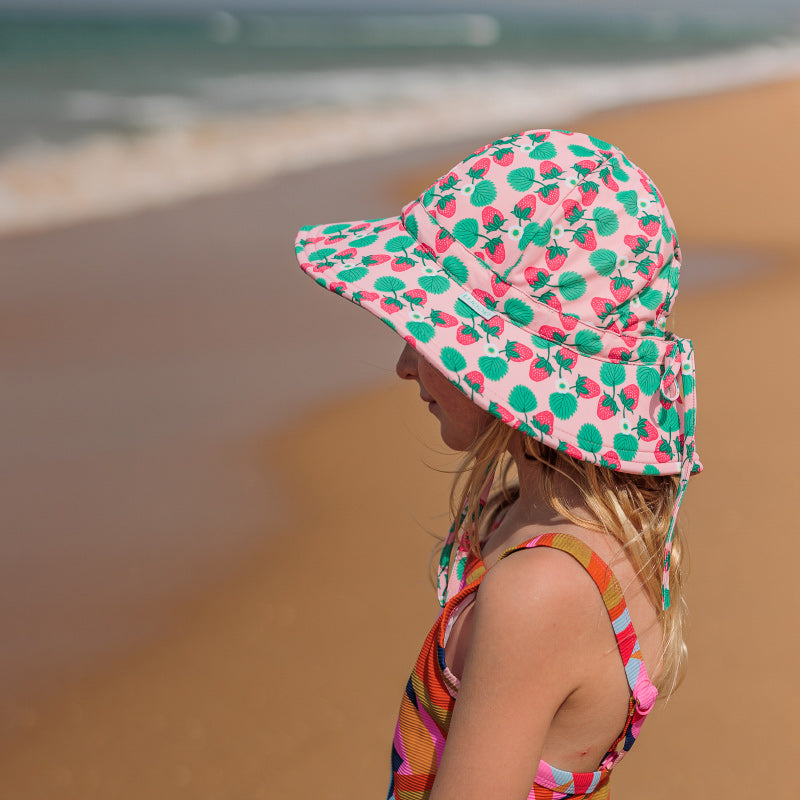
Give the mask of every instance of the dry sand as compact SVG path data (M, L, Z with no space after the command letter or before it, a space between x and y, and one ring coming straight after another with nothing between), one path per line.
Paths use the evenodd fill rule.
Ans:
M440 464L434 421L417 402L413 387L392 384L380 368L365 370L387 384L302 414L278 436L268 435L270 411L228 404L197 405L194 395L202 380L184 389L191 417L171 406L159 438L161 459L141 460L171 490L186 489L174 472L204 473L197 518L221 528L247 563L210 549L209 559L223 562L214 586L158 605L159 639L120 646L115 657L74 671L17 707L14 730L0 749L0 794L15 800L63 798L343 798L384 796L388 773L388 748L402 685L437 606L425 572L435 533L443 533L448 475L427 470L424 461ZM738 265L738 275L723 285L698 285L679 300L675 328L695 340L699 375L698 447L707 471L693 483L684 506L692 552L690 674L678 694L652 721L615 778L615 798L795 798L791 767L798 751L798 609L793 570L795 466L789 456L800 448L794 326L800 294L796 236L800 81L787 83L606 114L574 125L617 144L648 170L667 196L685 248L685 271L710 252L715 266ZM0 243L0 255L17 257L18 272L35 265L29 253L39 247L41 268L59 252L72 268L89 235L112 230L136 252L173 235L189 241L213 219L217 250L195 244L197 261L208 266L203 318L185 329L181 345L193 354L197 335L213 351L236 395L252 391L265 404L286 363L270 361L271 374L254 379L260 346L267 352L275 336L258 319L259 292L268 287L254 277L266 250L281 269L292 270L285 242L240 211L276 192L270 186L186 205L164 224L164 212ZM392 341L357 345L361 328L342 334L316 330L297 352L315 375L370 362L392 349ZM81 335L64 331L73 356L101 323L142 308L135 281L127 281L135 299L123 309L122 274L109 276ZM400 165L391 185L402 201L455 160L437 153ZM39 317L10 319L4 339L36 344L62 307L37 294ZM247 256L242 309L214 317L230 300L212 268L235 269L231 252ZM116 333L137 359L163 352L160 310L142 323L139 335ZM191 262L169 273L177 318L188 319L196 294L181 295L193 272ZM345 305L308 285L308 314L346 313ZM125 479L99 441L92 448L97 472ZM280 195L289 224L303 211L303 197ZM298 394L284 397L284 405L326 387L304 383L295 367ZM398 198L363 195L373 204L363 214L379 215ZM16 478L20 493L38 472L32 458ZM65 507L54 509L69 544L75 531ZM184 525L191 536L191 513L173 519L164 511L158 523ZM198 432L223 413L214 441ZM51 466L53 485L79 478ZM135 389L118 376L117 403ZM64 291L59 302L83 303L84 293ZM373 167L356 170L362 187L374 176ZM228 481L222 506L213 481ZM337 200L328 217L347 216ZM20 278L17 299L31 296ZM164 269L178 250L161 254ZM131 330L124 318L110 329Z

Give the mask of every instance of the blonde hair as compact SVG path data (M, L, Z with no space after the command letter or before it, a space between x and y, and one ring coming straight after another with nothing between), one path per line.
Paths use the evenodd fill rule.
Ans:
M479 552L481 540L500 511L516 500L520 491L508 450L513 436L521 436L524 456L541 464L541 493L553 511L573 523L589 530L611 535L621 544L658 614L662 637L659 667L654 682L664 698L668 697L678 686L684 675L687 657L684 635L687 608L683 588L685 573L685 549L680 527L675 528L670 567L670 608L664 611L660 603L664 548L678 486L678 476L657 476L624 473L573 458L512 429L498 420L492 420L466 452L453 482L450 500L452 518L460 521L460 532L466 535L473 551ZM578 516L559 495L558 490L563 478L578 488L591 517ZM493 480L494 491L482 512L481 497L489 480Z

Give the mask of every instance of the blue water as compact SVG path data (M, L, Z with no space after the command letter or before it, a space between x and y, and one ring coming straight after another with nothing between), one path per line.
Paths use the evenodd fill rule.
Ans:
M186 16L0 13L0 232L184 197L289 169L490 131L505 132L507 127L564 126L575 116L611 106L686 95L800 73L800 14L705 14L620 10L587 11L585 5L500 4L489 13L453 11L453 2L427 11L397 11L376 2L366 10L306 13L208 12Z

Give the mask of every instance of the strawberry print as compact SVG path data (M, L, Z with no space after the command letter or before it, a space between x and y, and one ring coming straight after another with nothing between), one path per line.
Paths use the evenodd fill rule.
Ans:
M616 148L589 136L556 131L526 131L489 143L446 172L395 218L307 227L297 235L296 246L300 267L320 284L364 307L414 344L469 397L493 415L569 455L608 468L656 474L678 474L689 457L696 471L693 349L691 343L665 331L665 320L676 300L681 255L670 214L652 181ZM682 392L671 403L662 396L662 380L669 366L681 379Z

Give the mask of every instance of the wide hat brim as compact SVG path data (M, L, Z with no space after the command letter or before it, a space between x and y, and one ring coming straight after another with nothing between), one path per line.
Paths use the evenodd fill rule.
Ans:
M443 267L435 242L420 241L420 223L426 225L426 210L416 201L396 217L303 227L296 237L296 254L302 270L322 286L364 308L393 329L475 403L505 423L572 457L630 473L679 474L686 428L695 422L679 412L680 395L662 390L678 349L666 339L663 344L646 337L633 341L614 332L567 319L542 302L535 306L536 332L528 328L528 303L517 303L512 291L498 285L495 309L478 302L459 278L468 278ZM685 371L673 376L675 386L695 379ZM635 356L626 362L614 356L621 348ZM553 339L544 339L548 326L541 321L552 319ZM461 245L457 242L448 242L448 253ZM693 473L702 468L695 456ZM563 332L564 323L575 327Z

